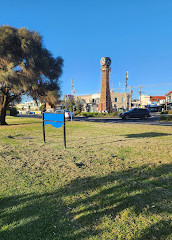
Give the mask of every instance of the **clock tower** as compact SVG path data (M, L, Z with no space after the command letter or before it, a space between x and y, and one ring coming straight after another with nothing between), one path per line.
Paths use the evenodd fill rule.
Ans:
M102 57L100 61L102 68L101 67L102 77L102 84L101 93L100 102L98 107L98 111L101 112L112 112L112 105L110 92L109 81L109 73L111 69L110 70L111 60L109 57Z

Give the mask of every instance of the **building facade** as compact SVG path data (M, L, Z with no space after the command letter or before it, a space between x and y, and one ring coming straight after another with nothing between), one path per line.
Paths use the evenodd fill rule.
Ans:
M149 105L158 106L165 104L165 101L166 97L164 96L154 96L146 95L142 95L141 98L141 107L145 107Z
M129 109L131 109L131 94L129 93L117 93L113 91L110 91L111 102L112 106L112 111L123 111L125 108L125 101L127 101L128 110ZM99 110L99 106L101 94L99 93L95 93L91 95L82 95L75 97L79 99L83 105L83 111L86 112L98 112Z
M37 101L37 102L33 100L34 101L27 101L23 103L16 104L15 106L18 110L25 111L39 111L40 106L41 108L42 103L39 101Z
M165 100L166 104L165 102L165 109L167 110L171 110L172 108L172 91L169 91L165 96L166 99Z
M165 95L166 99L166 103L172 103L172 91L170 91Z

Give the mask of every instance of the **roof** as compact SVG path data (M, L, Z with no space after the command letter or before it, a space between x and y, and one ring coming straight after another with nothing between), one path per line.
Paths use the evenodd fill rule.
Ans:
M157 100L161 100L165 99L165 96L150 96L150 100L156 99Z
M172 91L170 91L165 95L168 96L171 94L172 94Z

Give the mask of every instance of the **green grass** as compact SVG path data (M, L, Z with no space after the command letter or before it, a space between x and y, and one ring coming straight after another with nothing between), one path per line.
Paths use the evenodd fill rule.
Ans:
M91 239L95 240L106 239L130 239L134 240L172 239L172 131L171 127L163 126L139 125L81 122L66 122L67 140L67 150L63 146L62 128L56 129L50 126L46 126L46 144L43 145L41 120L37 119L7 117L8 126L0 126L0 174L1 178L0 191L0 207L1 211L0 226L0 240L36 240Z

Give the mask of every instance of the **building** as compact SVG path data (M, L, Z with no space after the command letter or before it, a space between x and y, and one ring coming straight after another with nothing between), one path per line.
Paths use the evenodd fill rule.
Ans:
M83 111L86 112L97 112L98 110L98 106L100 98L100 93L94 93L96 94L84 95L80 95L75 97L75 100L80 100L80 101L83 106Z
M47 101L46 104L46 111L49 112L54 112L54 110L55 110L53 106L51 106Z
M76 98L80 99L80 100L83 105L83 111L86 112L98 112L99 110L100 96L102 95L99 93L95 93L91 95L80 95L74 98ZM131 109L131 94L129 93L117 93L113 91L110 91L110 95L112 104L112 111L123 111L125 108L125 99L127 96L127 103L128 109Z
M131 93L118 92L118 93L111 91L111 93L112 107L113 111L121 111L125 110L126 107L129 111L131 108Z
M172 91L170 91L165 95L166 101L166 103L172 103Z
M165 104L165 96L150 96L150 97L151 104L162 105L160 104Z
M165 109L168 110L172 109L172 91L169 91L165 96L166 99L165 100L166 103L164 104L166 105Z
M131 103L131 108L139 108L140 104L140 100L138 99L133 99Z
M165 96L154 96L146 95L142 95L141 98L141 107L145 107L149 105L157 106L161 106L161 105L165 104Z
M40 108L42 104L40 101L36 101L32 100L34 101L27 101L23 103L16 104L15 106L18 110L25 111L39 111L39 107Z
M148 95L141 95L141 104L139 104L143 107L144 107L151 104L150 97L152 96Z

